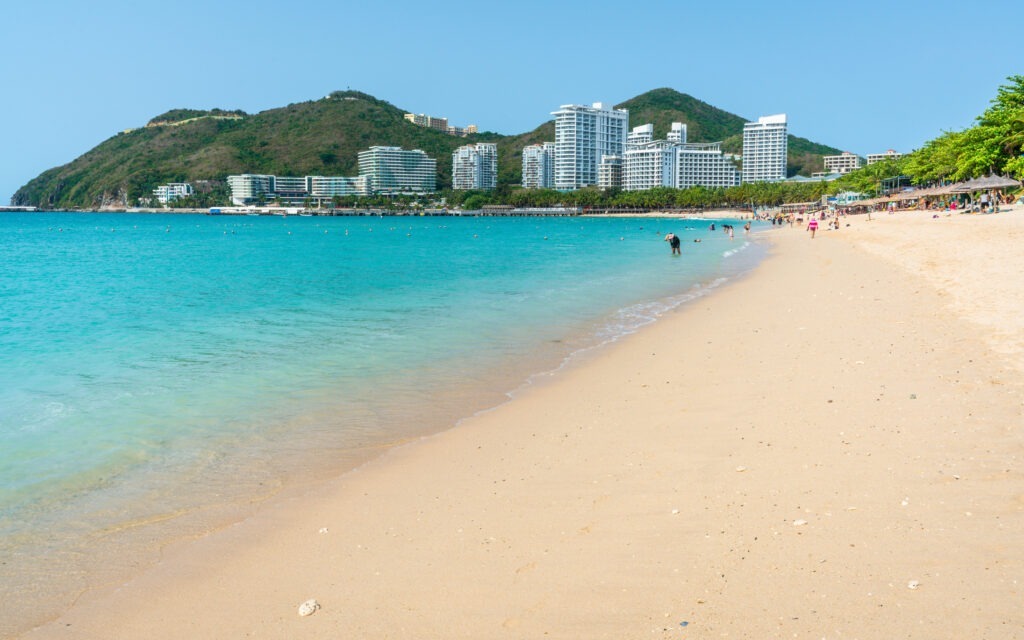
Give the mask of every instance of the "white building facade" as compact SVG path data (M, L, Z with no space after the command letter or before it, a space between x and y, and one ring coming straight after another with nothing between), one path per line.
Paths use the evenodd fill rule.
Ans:
M175 200L192 196L194 192L192 185L189 183L170 183L170 184L158 186L152 193L160 203L164 205Z
M466 145L457 149L453 154L453 160L452 177L454 190L490 190L496 188L497 180L497 146L493 143L480 143L473 145Z
M844 152L840 155L830 155L824 156L824 166L827 173L834 173L845 174L855 170L861 168L861 158L850 152Z
M297 205L313 202L319 204L329 201L335 197L370 195L369 182L366 176L350 177L339 177L311 176L299 177L246 174L229 176L227 181L232 193L231 200L234 205L243 206L280 201L288 204Z
M677 148L675 144L664 140L636 144L632 144L624 153L623 168L623 191L636 191L665 186L674 186L674 182L676 170Z
M309 191L311 196L318 199L349 196L365 196L370 195L367 176L345 177L339 177L311 176L306 178L309 182Z
M598 186L602 189L621 189L623 185L623 156L604 155L599 166Z
M679 146L677 151L675 187L683 189L695 186L703 186L713 188L720 187L727 188L741 185L741 174L731 157L721 152L721 142L714 143L687 143Z
M760 117L757 122L745 123L743 135L743 158L742 179L743 183L760 182L776 182L786 179L786 166L788 146L786 113Z
M258 174L229 175L227 181L232 193L232 203L238 206L244 206L273 199L275 176Z
M392 194L403 193L424 193L436 191L436 160L427 156L423 150L404 150L399 147L375 146L358 154L359 174L367 177L369 189L374 193Z
M886 152L881 154L867 154L867 164L870 165L887 160L894 160L900 158L903 154L890 149Z
M653 140L653 125L644 125L634 128L628 137L627 148L623 157L623 190L635 191L661 187L686 188L696 186L719 187L731 187L740 184L741 175L732 159L721 152L721 143L687 143L687 126L682 123L672 123L666 140Z
M558 111L552 113L555 118L555 152L554 185L558 190L572 190L598 184L599 167L602 156L621 156L624 151L628 121L628 111L619 109L606 109L602 103L595 103L591 107L580 105L562 105Z
M554 142L545 142L541 144L525 146L522 152L522 187L529 189L554 189L554 166L555 146Z

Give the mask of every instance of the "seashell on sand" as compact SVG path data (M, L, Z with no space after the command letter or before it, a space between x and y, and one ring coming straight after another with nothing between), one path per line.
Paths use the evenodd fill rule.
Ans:
M321 608L320 604L313 598L302 603L298 608L298 615L305 617L311 615Z

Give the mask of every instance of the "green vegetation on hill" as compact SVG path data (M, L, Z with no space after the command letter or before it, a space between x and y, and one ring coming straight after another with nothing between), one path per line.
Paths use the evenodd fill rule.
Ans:
M451 185L451 154L458 146L476 142L495 142L499 149L499 185L504 193L521 181L521 154L524 146L554 139L554 125L551 120L526 133L510 136L484 132L461 139L404 121L404 111L378 98L356 91L338 91L318 100L299 103L250 115L237 111L175 109L153 119L149 123L177 126L149 126L115 135L68 164L45 171L16 192L13 203L48 208L133 206L160 184L183 181L208 183L203 202L225 192L223 182L229 174L262 173L281 175L358 175L357 153L377 144L421 150L437 160L439 189ZM672 89L656 89L620 105L630 110L632 126L652 122L662 138L673 120L687 123L691 141L714 141L740 139L744 120ZM838 153L835 149L790 136L790 168L807 172L821 165L820 153Z

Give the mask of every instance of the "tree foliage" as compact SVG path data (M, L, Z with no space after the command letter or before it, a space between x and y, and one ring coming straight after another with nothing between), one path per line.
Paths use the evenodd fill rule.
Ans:
M992 174L1009 174L1019 178L1024 177L1024 159L1020 156L1024 150L1024 76L1016 75L1008 78L1008 83L1000 86L989 107L976 119L976 125L961 132L946 132L910 155L905 171L917 182L923 184L942 181L957 181Z

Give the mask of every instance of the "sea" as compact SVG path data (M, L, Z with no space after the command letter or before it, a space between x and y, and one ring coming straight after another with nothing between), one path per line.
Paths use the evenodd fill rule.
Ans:
M752 270L766 253L757 225L749 236L737 221L735 238L708 228L730 220L620 217L222 216L180 214L0 213L0 585L0 637L46 620L88 588L115 583L154 562L166 541L196 536L250 515L265 499L350 470L392 446L455 427L461 419L500 404L539 378ZM671 231L682 238L682 256L672 256L664 236Z

